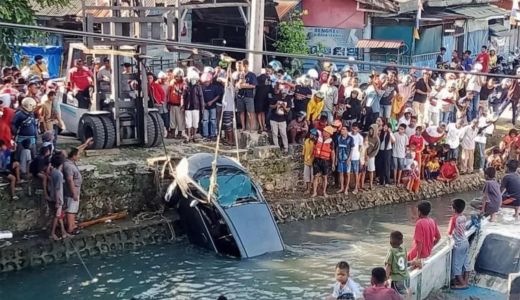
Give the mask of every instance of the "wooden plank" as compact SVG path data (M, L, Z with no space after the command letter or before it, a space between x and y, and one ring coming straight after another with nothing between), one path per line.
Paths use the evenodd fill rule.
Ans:
M87 157L104 156L110 156L119 155L120 153L120 149L118 148L113 148L111 149L93 149L85 150L85 154Z

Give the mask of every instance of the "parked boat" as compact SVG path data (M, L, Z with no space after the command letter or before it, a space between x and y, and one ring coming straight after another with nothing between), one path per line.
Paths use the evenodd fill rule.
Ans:
M512 209L505 208L501 210L498 222L490 223L487 219L483 219L479 222L468 222L468 229L466 235L470 242L470 265L474 273L471 278L471 285L468 289L460 290L449 290L451 273L451 256L453 245L450 240L444 240L434 248L434 254L425 261L421 269L410 271L410 284L413 294L412 299L417 300L427 299L444 288L443 298L431 297L435 299L476 299L485 300L489 299L498 300L520 300L520 226L514 222Z
M219 155L216 161L216 189L213 197L207 197L211 182L213 155L205 153L200 153L181 160L176 168L175 181L169 186L165 199L170 205L177 208L181 222L191 243L214 251L221 254L246 258L283 250L284 245L275 220L269 206L262 194L261 188L255 183L241 164L232 158Z

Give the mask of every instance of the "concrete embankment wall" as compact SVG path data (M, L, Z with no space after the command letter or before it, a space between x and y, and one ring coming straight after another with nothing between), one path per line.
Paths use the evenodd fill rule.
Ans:
M40 231L49 225L50 218L37 187L24 183L21 190L17 192L20 197L17 201L10 200L7 192L0 193L0 229L7 229L16 232L10 246L0 248L0 272L4 272L66 261L75 256L75 248L84 257L136 249L144 245L159 244L174 240L180 233L175 225L176 215L173 211L166 211L166 216L136 223L142 213L164 211L162 196L169 180L160 180L159 171L162 166L148 167L131 162L118 162L99 168L90 165L81 167L84 178L79 217L83 220L94 219L115 212L126 210L130 214L126 221L99 225L84 230L80 235L64 241L52 241ZM449 186L439 182L428 183L423 182L420 192L412 195L402 188L390 187L378 187L371 191L365 191L357 195L331 195L327 198L319 197L313 199L303 195L304 184L302 178L301 149L295 148L290 155L281 155L280 151L270 146L265 146L241 153L241 160L255 180L261 185L278 222L284 222L308 219L349 212L372 207L438 197L449 194L478 190L483 186L482 175L476 174L463 176ZM39 237L31 236L32 231L39 231Z

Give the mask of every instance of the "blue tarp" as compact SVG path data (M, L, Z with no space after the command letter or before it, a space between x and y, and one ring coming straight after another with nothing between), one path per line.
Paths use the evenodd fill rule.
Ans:
M63 47L57 46L34 46L21 46L19 52L14 57L14 65L20 65L21 59L24 55L29 57L30 61L30 65L34 63L34 57L37 55L42 55L45 63L47 64L50 78L53 79L58 78L60 75L61 62L63 53Z

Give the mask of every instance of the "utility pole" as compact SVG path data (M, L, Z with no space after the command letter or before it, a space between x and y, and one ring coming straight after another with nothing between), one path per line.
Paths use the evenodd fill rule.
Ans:
M251 5L249 8L249 23L247 26L248 35L247 33L247 49L257 51L263 51L264 37L264 20L265 4L265 0L251 0ZM262 55L249 53L248 58L250 65L251 71L259 74L262 66Z

